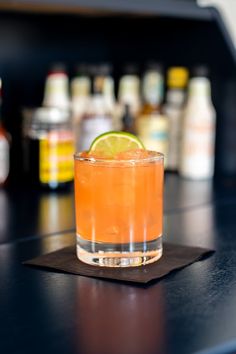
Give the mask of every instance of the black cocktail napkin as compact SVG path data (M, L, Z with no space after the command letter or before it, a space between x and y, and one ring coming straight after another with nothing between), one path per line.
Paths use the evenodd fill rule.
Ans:
M214 250L197 247L192 247L179 245L168 243L164 243L163 251L163 255L160 260L151 264L144 266L125 268L113 268L88 265L78 260L76 253L75 246L71 246L34 258L34 259L23 262L23 264L32 266L41 267L53 270L58 270L63 272L85 276L110 279L130 282L143 283L147 283L152 280L161 278L173 271L184 267L202 259L205 256L209 255L214 252Z

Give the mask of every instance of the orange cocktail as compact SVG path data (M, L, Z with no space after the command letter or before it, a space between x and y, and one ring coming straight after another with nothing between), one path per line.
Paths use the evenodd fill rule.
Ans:
M149 263L158 259L162 253L162 241L163 195L163 154L142 150L138 150L119 154L116 158L110 160L88 156L84 153L75 155L75 193L77 248L77 254L79 258L87 263L109 266L129 266Z

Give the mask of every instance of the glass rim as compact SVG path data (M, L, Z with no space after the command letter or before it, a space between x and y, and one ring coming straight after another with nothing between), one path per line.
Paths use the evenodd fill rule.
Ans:
M114 165L123 164L130 164L134 165L139 164L148 163L160 161L164 161L164 154L161 153L156 151L150 150L146 150L149 152L154 153L152 154L154 155L143 158L135 159L108 159L96 157L90 157L80 156L82 152L76 152L74 155L74 161L82 161L94 163L110 164Z

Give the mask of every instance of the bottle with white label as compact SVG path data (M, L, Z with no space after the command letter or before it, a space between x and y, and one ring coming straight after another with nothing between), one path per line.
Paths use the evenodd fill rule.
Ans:
M84 64L80 64L77 69L77 76L72 79L71 84L71 99L72 121L74 134L75 138L76 146L76 150L80 149L79 148L80 132L80 122L83 116L86 112L87 108L89 104L91 89L91 80L90 76L89 67Z
M122 118L125 113L125 108L128 104L130 113L133 117L135 122L137 117L140 110L141 105L140 88L140 80L138 74L138 67L134 64L126 64L123 69L123 74L119 81L118 94L118 99L117 104L115 108L115 123L114 130L122 130Z
M179 163L180 148L181 138L183 109L184 107L186 95L186 88L188 80L188 70L184 67L170 67L167 73L167 87L166 102L163 109L164 112L168 118L169 122L169 136L167 170L170 171L178 171Z
M109 105L105 96L103 92L104 84L104 76L97 76L94 81L93 93L86 111L81 120L80 125L80 131L79 150L82 151L88 150L93 140L99 135L113 129L112 121L112 117Z
M85 112L86 111L91 91L91 80L88 66L84 64L80 64L77 69L77 75L72 79L71 84L71 103L73 122L79 122L82 116Z
M168 118L162 114L162 108L161 106L163 98L163 75L161 67L157 64L153 63L148 65L147 69L144 76L142 88L144 103L141 110L136 123L137 134L144 144L147 149L157 151L163 153L165 157L165 166L167 161L168 145L168 133L169 125Z
M214 158L215 136L215 124L216 114L211 99L211 87L209 79L200 74L198 77L193 77L190 81L188 99L185 109L183 120L183 125L181 149L181 154L179 170L181 176L192 179L209 179L213 177L214 171Z
M3 125L2 120L1 108L2 106L2 82L0 78L0 186L4 185L6 182L9 174L10 162L10 152L9 135Z
M96 82L98 79L98 85L101 83L101 88L108 111L112 114L113 114L115 103L114 84L114 80L112 76L112 68L111 64L107 63L103 63L98 66L94 81L94 86L97 86ZM99 83L100 80L103 81Z

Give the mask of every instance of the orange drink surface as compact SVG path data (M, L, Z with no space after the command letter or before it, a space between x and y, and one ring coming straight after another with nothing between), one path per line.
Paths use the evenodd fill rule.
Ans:
M79 237L87 241L120 244L144 242L152 241L162 236L163 194L163 158L160 153L140 149L134 151L130 151L118 154L114 159L105 159L88 154L84 152L76 155L75 160L75 196L76 218L76 232Z

